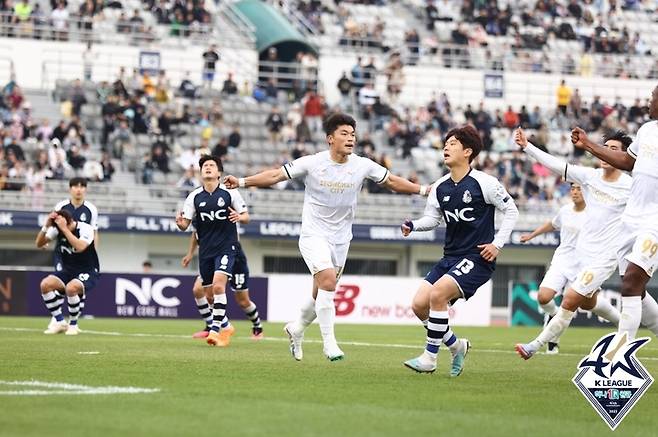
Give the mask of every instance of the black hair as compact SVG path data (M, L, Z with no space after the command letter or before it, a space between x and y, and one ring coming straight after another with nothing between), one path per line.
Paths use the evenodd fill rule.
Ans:
M73 220L73 218L71 214L68 210L61 209L55 212L66 220L67 225L71 223Z
M618 130L613 133L605 136L604 137L604 143L611 140L618 141L621 143L623 151L626 151L632 142L632 138L623 130Z
M460 128L454 128L447 133L443 142L447 142L449 138L454 136L462 145L464 149L471 149L472 153L469 159L469 163L475 159L483 148L482 141L478 132L472 125L466 125Z
M74 177L69 180L69 187L73 187L79 185L83 185L81 186L87 187L87 179L83 177Z
M216 164L220 172L223 172L223 165L221 160L219 157L212 155L203 155L199 160L199 168L201 168L205 162L210 161L214 161Z
M355 119L351 116L347 114L341 113L333 113L326 118L323 123L323 129L326 135L332 135L340 126L347 125L351 126L354 129L356 129L356 123Z

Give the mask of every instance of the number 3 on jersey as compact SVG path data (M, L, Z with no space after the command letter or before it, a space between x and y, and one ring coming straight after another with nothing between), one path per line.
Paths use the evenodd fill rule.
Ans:
M458 263L455 267L455 269L451 272L457 276L461 276L470 272L474 266L473 262L467 259L464 259Z

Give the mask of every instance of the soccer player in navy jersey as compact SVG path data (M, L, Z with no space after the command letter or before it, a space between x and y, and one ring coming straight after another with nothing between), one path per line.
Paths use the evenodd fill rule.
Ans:
M62 268L42 280L41 285L42 296L48 309L57 322L45 331L46 334L57 334L65 331L67 335L76 335L80 333L77 323L80 310L80 296L93 288L99 277L99 263L94 243L94 230L92 226L86 223L75 221L68 210L61 210L50 213L45 226L41 229L37 236L36 243L37 247L41 248L57 238L56 250L60 251ZM67 326L62 313L57 292L66 294L68 303L69 321Z
M59 202L54 206L53 211L65 210L70 213L74 221L90 224L94 230L94 243L96 250L98 247L98 227L97 223L98 215L98 210L94 204L85 199L87 190L87 182L86 178L80 177L74 177L69 180L69 198L63 200ZM59 247L55 247L53 254L53 264L55 271L62 271L62 267L61 251ZM80 314L84 308L86 298L84 294L80 294ZM47 331L51 329L55 329L54 326L57 322L55 318L51 318ZM65 294L58 294L58 302L60 306L64 304ZM60 243L56 242L56 246Z
M462 373L465 358L470 346L468 339L458 339L450 328L448 307L458 299L472 297L478 288L490 280L495 269L496 258L512 232L518 216L518 211L511 197L497 179L473 168L469 165L482 149L482 142L476 129L468 125L448 132L445 138L444 161L450 172L441 178L432 185L423 217L416 220L406 220L401 227L403 235L407 236L413 231L426 231L436 228L442 221L447 226L443 256L425 277L414 298L412 306L415 313L421 320L426 321L427 335L425 349L421 355L405 362L404 366L421 373L431 373L436 370L439 347L443 342L452 353L451 376L458 376ZM495 210L503 211L504 217L496 234L494 227Z
M237 190L229 190L218 181L224 168L219 157L204 155L199 161L202 182L202 186L191 192L185 201L183 209L176 217L176 224L180 230L186 230L196 217L199 251L199 270L203 287L212 287L214 299L213 306L213 320L207 340L208 345L219 346L228 346L235 329L225 319L227 301L225 291L228 280L232 275L233 268L237 254L237 233L236 224L229 217L234 210L238 214L246 213L246 205Z

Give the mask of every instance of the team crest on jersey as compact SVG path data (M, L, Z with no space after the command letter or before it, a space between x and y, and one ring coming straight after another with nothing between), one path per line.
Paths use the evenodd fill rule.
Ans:
M448 202L450 200L450 196L444 196L443 200L444 202Z
M199 206L202 207L206 205L206 202L200 202Z
M221 198L219 198L217 203L219 207L223 207L225 204L225 203L224 199L220 197Z
M592 348L590 354L583 359L578 366L578 372L574 377L572 381L610 428L614 430L653 383L654 379L636 357L637 351L651 340L647 337L639 338L629 342L626 335L618 336L614 332L599 339Z
M463 195L463 197L462 199L464 203L469 203L472 201L472 197L470 191L468 190L466 190Z
M84 213L83 212L80 216L80 221L84 221L82 222L86 221L86 214Z

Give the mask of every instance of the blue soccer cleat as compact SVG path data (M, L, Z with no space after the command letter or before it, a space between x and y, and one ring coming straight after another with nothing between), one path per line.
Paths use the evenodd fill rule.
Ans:
M420 357L415 358L405 361L403 364L407 367L419 373L431 373L435 372L436 368L436 363L430 364L426 364L421 362Z
M468 352L471 346L469 341L466 339L458 339L462 344L461 350L453 355L450 376L455 377L459 376L463 371L465 359Z

